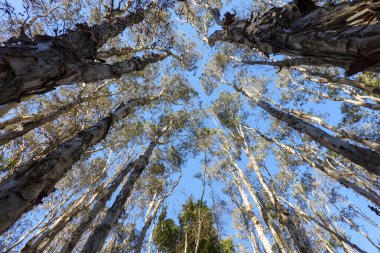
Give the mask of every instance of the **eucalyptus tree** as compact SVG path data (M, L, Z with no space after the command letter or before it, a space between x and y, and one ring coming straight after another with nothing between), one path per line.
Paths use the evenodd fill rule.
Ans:
M116 223L122 212L124 204L130 196L136 182L144 171L149 163L154 148L161 143L167 143L175 138L176 134L185 131L185 129L195 124L197 120L190 116L189 112L180 111L166 115L162 115L160 122L153 130L153 135L152 140L147 148L141 156L135 161L128 165L132 168L132 170L116 199L110 208L107 210L106 215L98 226L96 226L87 240L81 252L95 252L99 251L112 227L112 225Z
M139 253L143 250L143 246L147 232L156 218L159 211L162 207L165 201L172 193L178 185L182 177L182 172L180 171L180 175L178 179L173 182L169 182L169 176L172 176L173 172L166 168L159 168L165 165L159 164L154 164L151 169L151 173L149 173L149 176L153 177L153 196L151 201L148 206L144 220L143 225L137 237L136 242L134 246L134 252ZM175 167L180 166L180 163L174 162L176 163ZM178 161L178 157L173 159ZM181 168L175 168L177 169L181 170Z
M189 100L194 93L192 89L182 82L175 82L174 85L179 84L178 90L172 90L173 87L165 87L156 94L149 94L143 97L130 99L126 104L122 103L114 110L100 120L94 125L80 132L76 135L68 140L62 143L53 151L40 160L28 162L20 166L17 172L2 181L0 186L1 210L3 219L1 222L1 233L7 229L23 214L39 203L47 195L54 190L54 186L57 181L62 178L75 162L79 160L85 150L95 145L106 137L111 127L121 120L129 115L139 106L143 106L156 101L167 98L170 101L174 101ZM167 94L164 92L169 91Z
M128 2L123 6L110 6L108 11L98 9L98 16L104 16L99 20L95 20L91 26L86 23L77 23L75 29L62 28L61 34L56 33L51 35L35 34L31 37L26 36L33 24L22 23L19 28L20 34L7 40L0 49L1 61L1 91L2 95L0 104L4 104L18 101L24 97L34 94L40 94L45 93L60 85L82 82L93 82L106 79L119 78L124 74L140 70L150 63L160 61L168 56L168 54L147 53L142 57L134 57L110 64L97 60L97 51L105 45L108 40L118 36L131 26L145 22L159 22L164 23L164 16L158 12L163 13L166 8L171 5L170 1L165 1L160 4L139 1L132 4ZM11 16L11 8L6 1L7 5L3 11ZM153 21L152 17L159 17L159 21ZM67 4L65 9L69 9L71 4ZM123 55L128 55L129 51Z
M274 7L261 14L253 11L250 18L237 17L235 13L227 12L222 20L216 20L224 29L215 31L208 39L208 43L212 46L219 41L223 41L241 44L257 50L267 55L280 53L287 56L296 57L301 60L308 58L307 65L319 66L324 65L346 68L348 76L366 70L379 71L377 54L378 48L377 42L379 38L379 22L377 18L378 8L378 2L369 0L354 2L344 2L331 5L327 4L320 6L316 5L312 0L305 0Z
M314 125L303 120L296 115L282 110L275 105L270 103L270 99L267 99L265 95L266 90L265 83L259 79L248 76L248 72L239 71L235 74L233 82L228 79L231 77L226 74L230 69L229 60L221 55L216 55L213 60L208 63L207 69L203 74L202 81L207 91L211 93L215 88L221 84L229 85L246 97L252 105L256 105L281 122L285 123L296 131L304 134L308 136L316 142L330 150L339 154L356 164L360 166L365 170L375 175L380 175L379 153L370 149L359 146L343 140Z

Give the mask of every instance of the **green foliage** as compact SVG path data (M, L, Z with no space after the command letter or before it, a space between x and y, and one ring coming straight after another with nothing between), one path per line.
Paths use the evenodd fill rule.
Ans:
M158 224L154 231L154 241L159 251L160 252L175 253L183 252L186 242L188 252L195 252L196 246L196 242L199 240L198 252L205 253L233 253L235 252L232 239L230 238L220 241L213 224L212 214L210 209L205 202L200 200L195 201L191 198L183 205L181 214L179 216L179 225L176 225L172 219L167 219L166 217L167 213L166 208L161 214L158 219Z
M226 238L228 239L221 240L221 251L224 253L235 253L236 251L234 247L233 241L232 238Z
M179 232L179 228L178 227L172 219L166 219L167 212L165 208L162 213L160 215L158 219L159 221L157 226L154 231L154 240L159 252L165 252L167 253L176 252L176 247L178 239Z
M239 120L239 112L242 105L242 102L238 93L234 93L222 92L214 103L212 107L213 112L215 113L222 125L228 128L233 128L238 124Z

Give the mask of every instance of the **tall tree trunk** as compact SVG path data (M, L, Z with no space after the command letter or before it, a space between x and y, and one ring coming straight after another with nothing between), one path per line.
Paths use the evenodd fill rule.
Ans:
M370 173L380 176L380 154L374 151L351 144L341 140L316 127L315 126L304 121L291 114L282 111L274 107L267 102L261 99L258 100L253 97L243 89L235 85L234 88L248 98L252 100L260 107L276 119L285 123L297 131L305 134L321 145L343 156L352 162L360 166Z
M286 110L303 120L308 121L315 122L327 129L332 131L336 133L342 137L340 138L347 138L362 144L372 149L376 150L380 152L380 143L373 142L364 138L360 137L360 135L353 132L347 131L341 128L327 124L322 118L304 113L305 112L294 110ZM283 108L280 109L284 110Z
M152 214L148 216L148 218L145 222L137 238L137 240L135 246L135 253L139 253L142 251L142 247L145 239L146 234L150 227L157 214L158 211L162 204L164 199L159 199L155 205L154 204L154 208Z
M105 216L101 222L94 230L86 242L81 252L92 253L100 251L105 241L107 236L111 229L122 213L125 202L128 200L132 192L134 186L136 182L145 169L148 164L154 149L157 145L159 141L160 136L162 135L162 131L156 135L149 145L145 152L135 161L128 165L133 168L127 180L123 186L121 190L113 204L107 211Z
M249 202L248 196L246 194L240 181L237 176L233 172L232 174L234 178L234 182L237 187L243 201L244 205L244 207L257 233L259 240L261 243L266 253L271 253L275 252L272 249L271 245L272 245L269 240L265 234L265 231L261 224L259 220L254 213Z
M0 187L0 234L7 230L22 214L30 210L41 202L43 198L53 191L55 185L80 158L85 151L98 143L106 137L111 126L120 120L128 116L136 107L145 105L154 100L158 99L159 96L131 99L127 104L121 104L114 112L110 112L108 116L101 119L94 125L80 132L75 136L59 145L56 149L40 160L28 162L20 167L18 171L1 182Z
M140 9L133 13L129 14L124 17L111 19L100 24L89 27L85 24L78 26L78 29L59 36L41 39L41 36L35 36L35 40L30 43L14 43L16 44L4 43L7 45L0 48L0 105L12 102L18 102L22 97L34 94L39 94L47 92L60 85L81 82L93 82L93 81L116 77L128 72L141 69L141 63L136 59L132 59L126 62L113 66L95 62L96 55L96 51L104 45L108 39L117 36L130 26L144 21L145 10Z
M113 180L107 185L102 188L99 193L96 197L96 201L94 205L89 212L84 215L85 216L80 219L79 223L75 229L70 235L69 239L64 244L60 251L62 253L68 253L73 251L78 242L81 238L83 234L87 230L91 223L104 208L107 202L111 197L131 169L130 165L125 167L121 169Z
M380 59L379 51L380 25L378 17L380 13L380 4L378 0L364 0L362 1L346 2L318 7L306 12L299 6L292 6L292 8L285 6L272 8L261 16L253 13L255 19L247 20L243 19L239 20L229 13L225 17L223 21L223 30L216 31L209 38L209 45L213 45L218 41L225 41L243 44L257 49L265 54L274 54L279 53L290 56L314 58L314 62L308 63L315 65L331 65L346 68L348 76L367 69L378 72Z
M38 237L28 241L21 250L20 252L27 253L27 252L32 253L42 253L44 250L55 237L72 219L74 217L85 208L86 198L89 196L85 195L73 205L68 211L60 215L58 219L49 227L44 230Z
M204 195L205 191L205 187L206 183L203 177L202 178L202 192L200 200L198 207L198 211L197 220L198 224L196 234L195 249L195 253L198 253L199 249L200 241L201 241L201 237L202 223L203 223L202 218L203 214L201 212L201 205L203 202Z
M380 196L375 195L370 192L344 177L339 171L333 171L332 168L328 168L331 166L325 164L319 160L313 161L304 155L299 153L292 147L288 145L283 144L278 141L263 134L256 130L255 130L260 136L266 140L275 144L287 152L296 156L303 160L313 168L320 170L322 172L344 186L352 190L375 204L380 207Z
M314 71L300 67L300 66L305 65L314 65L312 66L326 65L317 60L319 59L304 57L302 58L291 58L278 61L241 61L242 64L255 65L263 65L276 67L280 69L285 68L291 68L300 72L304 74L308 79L313 81L316 80L315 76L321 80L317 82L329 82L337 84L342 85L350 86L376 95L380 95L380 86L370 86L361 81L351 79L325 73L318 71Z
M178 180L168 192L161 198L157 201L156 201L154 196L153 203L153 205L148 208L147 214L144 225L139 234L134 248L135 248L135 253L140 253L142 249L143 243L145 239L146 234L152 223L155 219L160 207L161 207L162 203L171 195L174 190L178 185L182 176L178 179ZM151 214L150 213L152 207L154 209L153 210Z
M315 252L306 232L303 227L301 222L298 222L299 218L293 213L288 212L284 206L279 202L275 192L271 190L260 170L259 165L257 161L251 152L252 147L248 144L247 139L241 125L238 125L236 128L238 134L243 141L243 149L250 162L251 165L260 183L263 190L265 196L268 197L269 201L273 207L275 212L277 213L278 221L286 227L292 239L294 244L300 252L305 253L311 253ZM249 190L253 191L252 187L242 170L238 169L237 170L244 183Z
M20 252L33 252L37 253L40 252L42 253L62 230L63 230L68 223L81 212L89 208L89 207L103 192L106 187L112 179L111 179L103 186L99 186L95 189L90 189L79 199L72 205L68 206L68 208L61 214L57 218L51 226L47 227L43 230L41 234L30 239L24 246ZM106 165L101 174L95 179L93 183L95 183L104 176L108 167ZM88 200L89 195L92 194L92 197Z

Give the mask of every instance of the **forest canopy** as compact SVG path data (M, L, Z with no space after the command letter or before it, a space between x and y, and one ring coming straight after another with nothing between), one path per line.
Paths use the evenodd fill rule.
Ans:
M301 0L290 1L183 0L0 0L0 252L165 252L206 253L263 252L267 253L376 252L380 249L380 0L347 1Z

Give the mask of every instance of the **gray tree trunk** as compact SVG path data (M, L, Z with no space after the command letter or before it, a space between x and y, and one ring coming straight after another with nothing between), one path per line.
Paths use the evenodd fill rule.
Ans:
M142 106L159 97L155 96L154 97L135 99L130 100L127 104L122 104L113 112L111 112L108 116L101 119L94 125L80 132L75 136L59 145L56 149L43 158L39 160L27 162L19 167L18 171L4 180L0 184L0 234L7 230L21 215L32 209L35 206L41 203L42 199L54 190L54 186L81 157L84 152L89 148L97 144L106 137L111 126L121 119L126 117L133 111L136 106Z
M380 154L374 151L351 144L341 140L314 126L302 120L291 114L282 111L274 107L264 100L256 100L250 94L240 87L234 86L234 88L248 98L251 99L260 107L278 120L286 123L295 130L308 136L321 145L343 156L352 162L360 166L370 173L380 176Z
M106 21L98 25L94 25L90 27L83 25L76 30L67 33L63 35L41 39L37 35L33 42L29 43L16 43L14 44L6 43L6 46L0 47L0 105L12 102L20 101L23 97L33 94L40 94L45 93L61 85L82 82L92 82L106 79L119 77L124 74L133 71L142 69L147 64L162 59L160 55L153 54L142 59L137 58L133 58L124 62L113 65L96 62L96 51L104 45L108 39L118 35L130 26L139 23L144 20L145 11L141 9L124 17Z
M290 56L306 57L315 59L308 65L331 65L348 69L346 73L350 75L369 69L379 72L380 53L380 24L378 18L380 14L380 2L376 0L362 0L318 7L306 15L298 8L275 7L255 19L248 20L237 20L233 16L225 17L223 21L223 30L216 31L209 38L209 43L212 47L217 41L225 41L247 45L249 47L257 49L265 54L274 54L278 53Z
M124 167L118 174L115 178L106 188L102 189L97 197L96 202L89 212L81 219L78 225L75 229L70 235L69 239L63 246L60 251L60 253L68 253L72 252L81 238L83 234L88 228L91 223L104 208L107 202L111 197L131 169L131 165L129 165Z
M148 164L154 149L158 144L162 132L155 136L143 154L135 161L128 165L133 169L130 174L113 204L107 211L106 215L98 226L94 230L86 242L81 252L86 253L92 253L100 251L106 239L106 238L112 227L121 215L125 203L129 198L132 192L134 186L136 182Z

